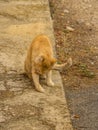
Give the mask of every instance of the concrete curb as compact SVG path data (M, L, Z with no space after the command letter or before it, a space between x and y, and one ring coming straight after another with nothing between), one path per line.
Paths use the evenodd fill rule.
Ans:
M67 118L69 124L67 124L67 126L66 130L73 130L73 128L71 122L70 115L67 103L65 94L63 85L60 73L59 72L57 77L60 78L61 86L61 87L63 98L65 97L65 105L67 109L66 112L67 112L69 117L68 116L68 120ZM49 0L48 2L49 9L50 15L51 18L50 6L49 5ZM53 29L53 21L52 23L51 21L52 27ZM54 36L54 29L52 31ZM54 50L55 52L56 55L56 50ZM55 37L54 40L55 42ZM52 17L51 20L52 21Z
M32 85L30 80L22 74L24 66L24 60L26 55L27 49L31 43L32 39L37 35L42 33L48 35L55 51L55 43L53 31L53 24L51 19L49 5L48 0L38 0L34 1L30 0L27 1L23 0L18 1L16 0L8 0L7 2L3 0L0 4L0 15L1 13L0 22L0 38L1 44L0 42L1 47L0 54L0 93L1 91L0 100L0 130L73 130L70 119L70 115L68 109L67 103L64 94L64 92L61 78L59 73L56 71L53 72L53 79L55 83L55 87L51 88L44 85L46 92L45 94L40 93L35 91L34 86Z

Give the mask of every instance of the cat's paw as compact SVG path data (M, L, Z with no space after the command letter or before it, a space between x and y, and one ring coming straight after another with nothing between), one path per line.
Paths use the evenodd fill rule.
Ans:
M36 90L39 92L44 93L45 91L41 86L37 86L39 87L36 87Z
M49 81L48 83L47 81L47 85L53 87L54 85L53 81Z

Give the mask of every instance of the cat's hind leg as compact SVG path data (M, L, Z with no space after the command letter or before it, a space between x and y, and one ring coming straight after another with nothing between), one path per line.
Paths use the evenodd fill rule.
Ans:
M50 70L46 75L46 79L48 87L49 86L54 86L54 84L52 80L52 71Z

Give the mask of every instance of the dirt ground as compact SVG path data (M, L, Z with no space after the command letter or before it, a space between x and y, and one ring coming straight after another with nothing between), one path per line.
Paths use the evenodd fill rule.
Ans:
M68 103L71 114L72 121L75 129L78 130L97 130L98 128L98 114L97 110L98 106L97 100L98 102L98 48L98 1L96 0L56 0L58 1L52 0L50 0L51 14L53 20L54 30L56 41L56 48L58 60L58 62L62 63L66 61L68 57L72 57L73 61L73 64L71 68L65 68L61 71L61 75L62 77L65 90L65 93L68 100Z

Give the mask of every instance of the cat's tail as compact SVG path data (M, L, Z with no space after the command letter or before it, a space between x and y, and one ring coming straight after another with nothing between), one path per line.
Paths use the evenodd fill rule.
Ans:
M71 67L72 65L72 58L70 58L67 60L68 61L62 64L55 64L53 68L53 70L60 70L66 66Z

